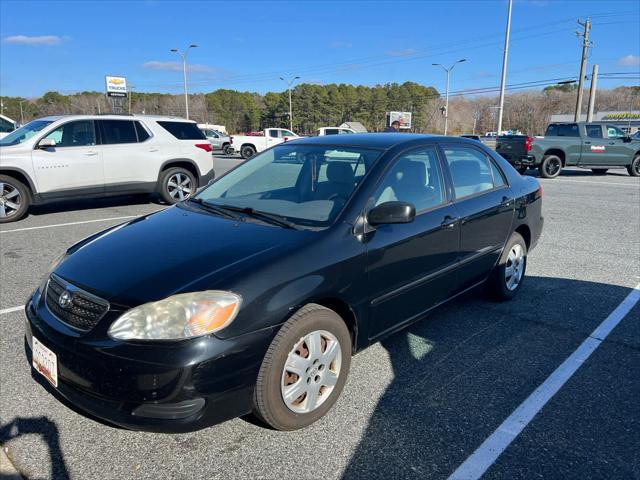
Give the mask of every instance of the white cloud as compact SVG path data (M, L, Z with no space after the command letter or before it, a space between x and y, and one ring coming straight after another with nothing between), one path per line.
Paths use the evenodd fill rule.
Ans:
M418 51L417 49L411 48L404 48L406 49L394 50L387 52L388 55L394 57L399 57L410 56L414 55L419 52Z
M618 64L622 66L629 66L633 67L636 66L640 66L640 56L630 54L624 57L623 57L618 60Z
M182 71L183 67L181 62L169 62L153 61L149 61L144 63L142 67L154 70L178 71ZM195 73L214 73L218 71L218 69L205 65L201 64L187 64L187 71Z
M331 43L331 47L337 49L350 48L353 46L352 43L345 41L334 41Z
M5 42L10 44L27 45L33 46L48 45L48 46L61 44L65 40L61 37L53 35L34 36L18 35L13 36L5 37Z

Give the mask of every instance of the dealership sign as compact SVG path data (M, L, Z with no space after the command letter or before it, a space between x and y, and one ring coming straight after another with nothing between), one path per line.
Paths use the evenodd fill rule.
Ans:
M398 121L400 125L400 129L411 129L412 125L412 112L388 112L388 116L389 120L388 124L391 125L394 121Z
M107 76L105 77L106 83L106 90L107 96L114 97L127 97L126 77Z

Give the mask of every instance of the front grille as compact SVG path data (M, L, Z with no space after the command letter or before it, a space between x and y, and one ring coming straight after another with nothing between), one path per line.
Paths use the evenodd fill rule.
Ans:
M46 304L49 310L62 322L78 330L87 331L93 328L107 312L109 309L109 303L70 284L55 275L51 275L47 285L46 300ZM61 301L61 297L66 291L67 302Z

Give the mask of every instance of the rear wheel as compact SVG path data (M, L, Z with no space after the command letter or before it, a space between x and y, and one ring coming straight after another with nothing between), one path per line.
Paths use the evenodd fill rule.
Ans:
M632 176L636 177L640 176L640 155L636 155L633 160L631 164L627 168L627 170L630 176Z
M226 155L230 155L232 152L231 146L228 144L224 144L222 148L223 153Z
M514 232L507 243L498 264L495 268L488 282L488 286L493 296L499 300L508 300L514 297L521 287L526 269L527 257L527 248L526 243L520 233Z
M349 371L351 356L351 337L343 319L333 311L316 304L309 304L301 309L284 324L272 342L262 363L254 392L254 413L266 423L278 430L294 430L306 427L324 416L337 400L344 386Z
M591 168L592 172L596 175L604 175L609 170L605 168Z
M553 155L548 155L544 157L540 166L540 173L543 178L554 178L558 176L562 168L562 162L559 156Z
M12 177L4 175L0 175L0 223L9 223L23 218L27 212L30 202L30 194L29 190L23 183Z
M253 146L249 145L244 145L241 149L240 153L243 159L248 159L252 157L256 154L256 150Z
M163 200L170 204L174 204L189 198L195 191L197 187L197 183L193 174L189 171L180 167L176 167L168 169L162 173L160 180L160 194Z

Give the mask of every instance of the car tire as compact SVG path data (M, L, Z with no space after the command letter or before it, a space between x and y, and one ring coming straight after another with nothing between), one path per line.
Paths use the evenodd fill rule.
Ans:
M222 150L224 155L230 155L231 153L230 149L230 145L228 144L224 144Z
M197 186L197 182L194 175L187 169L179 167L173 167L162 172L159 183L159 193L164 202L170 204L174 204L186 199L195 193Z
M553 155L544 156L541 164L539 168L540 170L540 175L544 178L554 178L558 176L562 168L562 161L559 156Z
M281 328L273 340L264 358L257 379L254 395L254 414L266 424L277 430L290 431L303 428L315 422L326 414L340 396L348 375L351 358L351 337L348 329L342 318L332 310L316 304L308 304L293 315ZM289 399L285 400L287 390L292 391ZM335 357L322 357L330 351ZM297 373L293 373L291 365L295 365ZM328 387L324 382L331 383Z
M249 145L244 145L241 149L240 153L242 158L246 160L252 157L256 154L256 150L253 146Z
M4 175L0 175L0 224L13 222L19 220L25 216L29 208L31 201L31 195L28 187L18 180L12 177Z
M636 177L640 176L640 155L636 155L633 160L631 164L627 166L627 170L630 176L632 176Z
M604 168L593 168L591 169L594 175L604 175L607 173L608 169Z
M527 258L527 248L526 243L520 233L514 232L506 244L499 261L491 275L488 284L490 292L495 299L501 301L509 300L513 298L521 288L526 270Z
M520 166L516 168L517 172L521 174L522 175L526 174L527 170L528 172L528 167L526 166Z

